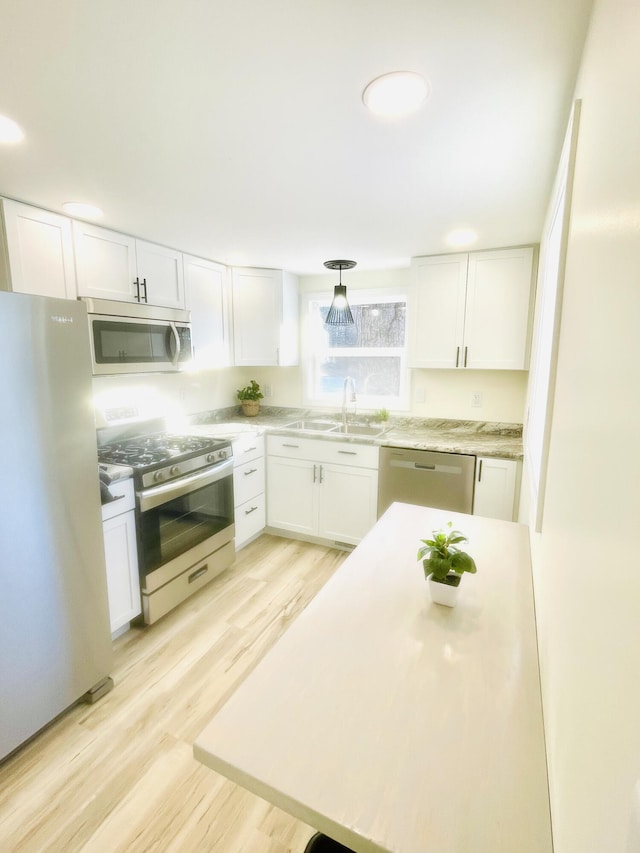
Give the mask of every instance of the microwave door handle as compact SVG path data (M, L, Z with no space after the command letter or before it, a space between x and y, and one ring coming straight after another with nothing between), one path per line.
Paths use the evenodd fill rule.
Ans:
M227 476L231 476L234 462L231 458L225 461L190 476L183 477L168 483L146 489L137 493L141 512L151 509L176 498L181 497L199 488L215 483Z
M172 358L171 355L171 345L168 346L169 354L173 368L177 368L179 364L181 345L180 336L176 326L173 322L169 324L169 335L172 336L175 346L175 352Z

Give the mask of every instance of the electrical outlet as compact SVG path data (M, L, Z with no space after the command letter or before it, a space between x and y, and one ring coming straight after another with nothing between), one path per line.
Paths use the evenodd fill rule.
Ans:
M271 384L265 384L264 387L264 394L265 398L270 398L272 395L272 388Z
M482 392L474 392L471 396L471 407L482 407Z

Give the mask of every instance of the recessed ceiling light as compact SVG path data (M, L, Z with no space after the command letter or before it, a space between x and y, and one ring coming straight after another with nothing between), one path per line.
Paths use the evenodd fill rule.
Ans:
M63 210L70 215L81 218L86 219L100 218L103 214L103 212L99 207L89 204L78 202L67 202L62 205Z
M394 118L404 116L416 111L427 97L430 91L430 86L426 79L417 73L406 71L397 71L380 76L368 84L363 93L363 100L366 106L374 113L385 117Z
M0 115L0 142L5 143L16 143L22 141L24 138L24 133L18 124L13 120L3 115Z
M446 237L446 241L449 245L459 247L469 245L476 241L478 237L477 233L471 229L458 229L453 231Z

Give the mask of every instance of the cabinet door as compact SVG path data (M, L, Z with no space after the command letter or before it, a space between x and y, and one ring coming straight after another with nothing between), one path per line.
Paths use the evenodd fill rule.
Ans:
M81 222L73 221L73 231L76 259L78 290L80 296L131 302L137 302L137 290L134 283L137 275L136 262L135 239L130 236Z
M263 366L279 364L279 348L282 317L282 272L278 270L256 269L236 269L232 271L234 357L236 366Z
M518 461L486 457L479 457L476 466L476 479L474 493L473 514L493 518L512 521L514 517Z
M470 253L469 262L464 336L465 358L466 366L470 368L487 369L527 369L527 338L533 266L533 248L520 249Z
M186 308L191 311L191 322L194 365L199 368L217 368L229 366L231 362L230 337L228 314L227 269L220 264L184 254L183 259L184 268Z
M317 528L317 504L316 487L319 465L306 460L292 459L281 457L268 457L267 464L267 522L269 526L309 535L315 535Z
M146 303L152 305L173 308L184 309L185 305L184 278L182 254L175 250L159 245L136 240L137 275L143 283L143 291L146 283Z
M113 633L141 613L141 605L136 544L135 515L133 510L104 521L103 525L111 631Z
M408 366L414 368L454 368L462 364L462 354L468 254L415 258L412 263L412 276L409 306L409 333Z
M377 517L377 495L378 471L331 464L322 464L318 489L318 536L341 543L357 544L374 525Z
M76 299L76 280L71 220L63 216L6 199L2 201L9 272L8 288L16 292L69 299Z

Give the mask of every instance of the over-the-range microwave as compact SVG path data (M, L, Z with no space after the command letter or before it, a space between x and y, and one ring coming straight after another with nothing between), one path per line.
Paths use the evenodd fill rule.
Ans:
M190 314L187 310L173 309L91 298L83 298L88 314L93 375L159 372L173 372L183 369L192 357Z

